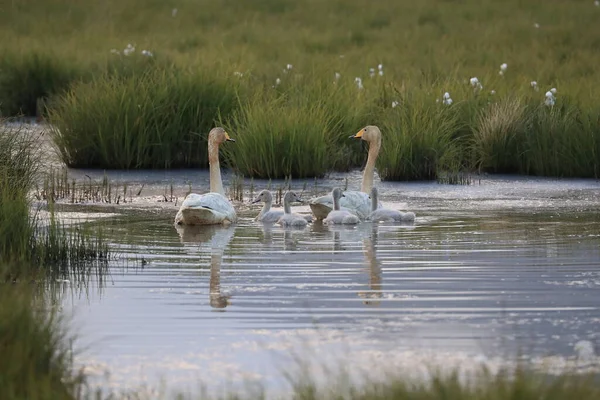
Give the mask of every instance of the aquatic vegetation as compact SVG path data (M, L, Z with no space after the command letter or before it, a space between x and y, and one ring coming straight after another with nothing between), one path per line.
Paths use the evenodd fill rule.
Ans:
M55 98L49 110L50 119L53 125L53 138L66 164L74 167L131 168L165 168L185 166L204 167L208 164L206 136L220 113L228 114L237 104L235 83L224 77L219 79L204 72L188 73L177 70L152 70L126 77L106 75L87 83L81 82L74 85L70 91Z
M8 400L32 399L49 400L74 399L85 382L84 374L73 370L69 335L64 329L56 313L43 304L39 296L34 296L34 288L24 283L20 284L0 282L0 348L2 352L0 359L0 385L2 389L2 398Z
M388 110L382 117L381 127L383 139L381 153L377 160L378 173L383 180L420 180L435 179L439 171L447 169L461 162L461 154L455 134L461 130L460 114L452 107L441 105L427 98L426 93L410 92L399 93L401 97L400 106Z
M65 90L72 81L78 78L80 72L73 64L51 53L34 51L22 54L11 51L0 50L0 116L6 117L19 115L40 116L44 115L43 104L49 97Z
M43 221L36 212L32 215L29 193L32 192L39 169L38 149L35 138L17 130L0 130L0 264L6 267L1 279L15 279L23 277L31 277L41 272L54 276L66 276L83 274L102 267L109 255L109 251L100 231L93 231L84 225L75 229L67 227L54 218L53 203L49 202L49 220Z

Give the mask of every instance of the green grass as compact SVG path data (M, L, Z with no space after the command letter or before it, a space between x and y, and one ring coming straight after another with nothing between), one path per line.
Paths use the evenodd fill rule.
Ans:
M61 325L62 321L38 299L34 301L33 288L27 284L16 284L0 282L0 354L0 383L2 398L8 400L54 400L73 399L84 380L84 376L73 370L69 336Z
M54 99L50 106L49 115L54 128L53 137L66 164L72 167L133 168L206 167L207 161L206 135L220 113L229 113L237 104L236 83L232 78L209 74L205 71L187 72L176 69L149 69L129 76L106 74L91 81L78 83L67 93Z
M380 125L394 150L406 145L396 157L388 149L377 165L387 179L434 179L440 170L479 169L490 172L589 177L598 176L598 85L592 84L600 79L598 44L600 9L587 0L569 2L475 1L393 1L373 3L367 0L321 0L234 2L230 0L194 1L91 0L84 5L65 0L0 0L1 54L10 54L0 64L0 82L10 90L3 90L5 113L31 112L36 99L49 96L51 118L59 130L55 138L66 163L75 166L118 168L206 167L204 137L216 119L245 137L230 165L248 177L319 176L330 170L344 170L361 165L365 153L341 139L368 124ZM448 90L454 101L451 128L443 123L450 117L445 109L430 104ZM417 99L401 118L390 111L392 101L400 101L399 94ZM558 87L557 103L551 110L542 105L545 91ZM369 78L369 69L383 63L384 77ZM467 81L477 75L484 88L476 94ZM299 156L308 148L315 159L313 166ZM443 124L437 139L430 119ZM448 141L448 129L453 129L450 149L439 150ZM122 51L131 42L136 51L126 57ZM354 77L361 77L365 90L357 90ZM335 72L342 74L336 88L332 88ZM508 62L508 70L500 76L499 65ZM153 52L153 58L140 55L143 49ZM537 80L539 93L529 86ZM323 133L327 140L314 140ZM274 143L260 143L273 137ZM323 144L329 146L324 157Z
M0 117L5 116L27 115L32 116L36 115L40 116L44 114L43 104L49 97L67 89L69 84L78 77L78 70L55 54L40 52L34 52L22 54L0 50Z
M79 275L84 275L94 270L100 273L109 255L109 251L100 231L95 232L85 224L75 228L67 227L54 217L53 203L50 201L47 208L49 218L45 221L39 218L38 209L32 209L31 196L40 168L37 138L17 129L0 129L0 265L5 267L0 281L7 280L26 279L47 275L53 277Z
M346 170L360 162L361 154L347 137L366 123L370 109L374 109L374 100L367 95L357 96L355 87L347 84L334 84L333 72L330 79L324 80L319 75L297 76L291 71L279 87L265 87L248 100L226 120L225 125L236 140L234 145L223 147L230 165L241 175L270 179L290 177L301 178L320 176L331 170Z

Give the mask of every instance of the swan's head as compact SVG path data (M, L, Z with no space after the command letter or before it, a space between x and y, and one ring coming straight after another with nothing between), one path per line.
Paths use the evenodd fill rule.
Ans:
M226 141L235 142L235 140L231 138L224 128L220 127L214 127L209 133L208 137L209 141L214 142L218 144L220 144Z
M381 133L378 127L373 125L370 125L363 128L354 135L350 136L350 138L360 139L369 142L369 143L374 142L381 142Z
M272 202L272 195L270 191L268 190L262 190L255 198L252 202L252 204L258 203L261 202L267 203L268 202Z
M301 202L303 202L301 198L293 191L289 191L285 193L284 197L284 201L288 203L297 202L303 203Z
M332 192L332 197L335 199L340 199L341 197L345 197L341 188L334 188Z

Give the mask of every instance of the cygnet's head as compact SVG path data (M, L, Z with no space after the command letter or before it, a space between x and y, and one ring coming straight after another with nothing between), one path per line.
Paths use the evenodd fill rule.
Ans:
M332 192L332 197L335 199L340 199L341 197L345 197L341 188L334 188Z
M270 191L268 190L262 190L255 198L252 202L252 204L259 203L257 202L262 202L266 203L268 202L272 202L272 195Z
M381 142L381 133L378 127L373 125L368 125L349 138L361 139L370 143L373 142Z
M287 203L298 202L302 202L302 199L293 191L289 191L285 193L284 197L284 201L289 202Z
M235 142L235 140L231 138L224 128L220 127L215 127L209 132L208 137L208 138L210 142L214 142L218 144L220 144L226 141Z

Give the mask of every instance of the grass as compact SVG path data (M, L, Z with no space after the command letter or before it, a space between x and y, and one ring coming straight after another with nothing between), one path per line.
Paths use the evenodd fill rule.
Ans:
M33 288L27 284L0 283L0 350L2 354L0 358L0 384L3 399L10 400L30 399L35 400L74 399L77 392L84 382L84 376L73 370L69 336L62 326L55 312L46 310L46 305L33 301Z
M138 0L88 1L85 6L65 0L0 0L0 31L5 39L0 45L0 54L8 54L0 68L4 113L33 113L36 100L48 98L50 120L56 125L55 138L65 162L71 166L113 168L168 168L182 166L206 167L204 135L218 120L244 139L229 155L230 166L247 177L320 176L332 170L342 171L362 165L364 152L341 139L368 124L380 125L392 148L404 146L397 157L389 149L377 164L386 179L436 179L437 175L475 170L567 177L598 177L598 86L590 83L600 79L598 45L598 8L590 1L556 2L529 2L425 1L370 2L366 0L260 1L244 4L223 0L196 2L192 0L153 2ZM557 104L550 108L543 105L545 91L557 87ZM448 109L431 103L449 91L454 102ZM476 91L469 85L469 78L477 76L484 87ZM129 56L122 53L128 43L136 49ZM354 78L361 77L364 89L357 89ZM501 63L508 63L508 69L499 75ZM432 120L442 124L438 135ZM382 64L384 75L379 77L377 65ZM141 54L142 50L152 51L152 58ZM403 105L391 110L395 100ZM536 81L539 92L529 82ZM369 69L376 69L371 79Z
M94 232L85 224L74 229L65 226L55 218L52 200L48 205L48 218L45 222L39 217L38 210L32 210L30 198L40 169L37 147L37 138L19 130L0 129L0 265L5 266L1 280L10 281L47 275L53 277L85 274L92 270L102 269L109 255L109 250L100 232Z
M55 99L49 112L54 129L53 137L67 166L75 167L122 168L138 168L203 167L207 164L206 136L220 112L227 112L237 104L235 83L225 77L219 79L202 72L185 72L177 70L152 69L126 78L119 75L105 75L88 83L82 82L74 85L70 92Z

